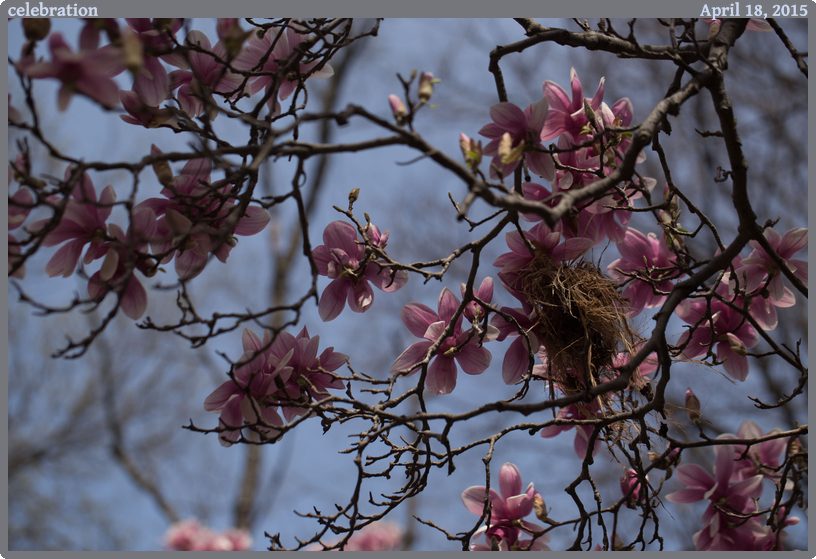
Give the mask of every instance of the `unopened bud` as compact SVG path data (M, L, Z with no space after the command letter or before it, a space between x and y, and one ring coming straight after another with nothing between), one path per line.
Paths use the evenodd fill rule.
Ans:
M493 551L500 551L500 549L498 541L496 537L492 535L491 540L491 545L490 550Z
M166 160L153 162L152 167L159 181L163 186L167 186L173 182L173 174L169 164ZM155 145L151 145L151 155L158 155L163 153Z
M127 69L132 73L134 77L140 73L144 65L143 48L142 42L136 32L129 27L127 27L122 38L122 45L124 56L124 62Z
M543 522L547 522L548 516L545 502L539 494L535 494L533 501L533 505L536 517Z
M597 123L595 111L592 108L588 99L584 98L584 104L583 102L584 109L584 113L589 123L595 127L597 126Z
M481 139L478 143L463 133L460 133L460 148L464 157L466 165L472 170L475 170L480 164L482 157L482 144Z
M389 103L394 117L398 126L404 126L406 122L406 118L408 114L405 104L399 97L391 93L388 97Z
M672 217L676 218L679 214L679 200L677 196L672 193L668 183L664 187L664 202L668 202L668 211Z
M356 202L359 196L360 191L359 187L351 190L348 196L349 203L350 207L354 202Z
M26 38L32 41L38 41L44 39L50 31L51 25L49 18L24 18L22 21L23 28Z
M431 72L425 72L420 75L418 95L421 103L425 103L430 100L433 92L433 85L435 81Z
M729 342L730 348L737 356L741 357L745 357L748 353L747 348L743 342L736 336L732 334L726 334L725 336Z
M720 26L719 21L715 20L714 19L710 25L708 33L708 40L712 40L717 34L719 32Z
M689 419L694 423L699 425L701 416L700 409L700 401L689 387L686 392L685 401L685 406Z
M498 155L502 164L507 165L518 160L523 152L524 142L520 142L517 146L513 147L513 139L509 132L505 132L501 137L498 149Z

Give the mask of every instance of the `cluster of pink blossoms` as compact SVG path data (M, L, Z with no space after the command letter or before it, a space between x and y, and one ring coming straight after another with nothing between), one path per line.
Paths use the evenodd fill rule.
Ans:
M61 82L57 103L60 110L66 110L74 93L81 94L109 109L121 103L128 114L120 115L124 122L149 128L168 126L178 128L178 118L162 103L175 97L182 111L192 118L206 111L211 119L219 114L213 93L230 100L249 96L264 88L271 104L291 95L299 78L332 76L331 66L314 61L303 63L280 81L268 75L246 78L228 70L221 61L232 60L237 70L276 72L292 58L304 56L297 48L308 36L296 20L283 30L266 30L263 34L242 31L236 18L220 19L217 28L220 40L213 46L201 31L190 31L178 50L176 34L183 26L183 19L130 18L123 29L115 19L88 18L79 36L79 50L72 50L61 33L53 32L48 40L50 60L36 60L33 45L47 37L50 26L28 26L26 33L29 39L15 68L31 79L54 79ZM86 246L83 264L105 258L100 270L92 275L88 285L89 296L96 301L112 290L118 294L121 310L132 319L141 318L147 306L147 293L133 270L150 277L173 258L180 279L190 279L201 273L211 254L224 263L237 242L236 235L255 235L271 220L267 211L231 197L231 183L215 190L211 185L212 160L206 159L190 160L175 178L166 162L153 165L163 186L162 197L145 200L130 210L130 226L126 232L108 221L117 198L112 186L106 187L99 197L88 174L72 178L73 170L67 169L65 179L76 183L68 198L50 197L47 202L57 211L54 219L43 219L26 228L31 233L44 233L43 247L63 244L45 268L49 276L71 276ZM10 199L10 230L21 226L35 200L30 191L21 187ZM14 266L20 258L22 241L9 234L9 263ZM113 79L127 68L134 77L131 90L121 90ZM21 123L22 117L12 106L9 95L10 122ZM105 32L111 43L100 48L100 33ZM26 270L20 265L14 277L22 277ZM163 63L180 68L168 73ZM160 156L162 152L152 145L151 155Z
M676 469L677 479L687 487L665 497L670 501L677 503L692 503L704 500L708 501L708 505L702 517L703 529L694 535L693 540L698 551L739 551L754 550L759 551L782 550L782 542L787 534L783 531L778 535L757 517L745 517L756 511L754 500L761 496L763 477L773 480L779 477L780 457L784 452L789 440L782 438L777 438L753 445L746 450L746 446L741 444L714 446L716 458L713 476L701 466L694 464L683 464ZM719 440L749 439L763 436L762 430L753 422L746 420L741 425L736 436L729 434L720 435ZM786 517L785 507L779 507L777 515L783 527L799 523L798 517ZM770 435L780 431L775 429L764 435Z
M329 375L348 361L348 356L328 348L318 355L319 336L310 337L305 326L296 338L287 332L280 332L273 341L271 331L265 331L263 341L251 330L245 329L242 336L244 353L236 365L232 378L224 383L205 399L204 407L209 412L220 413L219 428L223 431L218 438L223 446L230 446L238 440L245 422L261 435L269 438L277 432L275 428L285 424L276 409L280 408L287 422L308 412L307 406L314 400L320 401L328 395L327 389L344 389L344 382Z
M195 518L173 524L168 530L164 539L167 550L174 551L249 551L252 545L252 537L246 530L232 529L219 533L201 525Z

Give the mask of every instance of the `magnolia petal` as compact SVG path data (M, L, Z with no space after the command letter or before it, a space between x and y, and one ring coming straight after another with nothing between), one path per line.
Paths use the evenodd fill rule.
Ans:
M442 355L438 355L430 364L426 381L426 388L437 395L448 394L453 391L456 385L457 373L457 369L454 358Z
M134 320L138 320L145 312L147 305L147 293L139 280L135 276L131 276L129 280L123 296L120 301L120 307L125 315Z
M464 347L460 353L456 354L455 358L458 363L466 374L473 375L477 375L483 373L489 366L492 359L492 355L486 348L479 346L477 340L473 340Z
M249 236L254 235L262 231L270 221L271 217L267 210L263 208L255 206L247 207L245 215L237 223L234 230L234 234L244 236Z
M499 475L499 481L500 493L505 500L522 493L522 481L520 473L516 465L509 462L502 465Z
M353 289L351 283L345 278L337 278L328 285L321 295L318 308L321 319L325 322L333 320L340 314L345 306L346 299L351 296L353 299Z
M412 368L423 360L428 350L433 343L425 340L415 343L408 347L396 360L391 367L389 371L390 375L395 375L400 371ZM415 369L408 375L416 373Z
M416 337L423 338L428 328L431 324L439 321L440 317L431 309L427 306L421 303L414 302L405 305L401 311L401 317L403 322L410 332Z
M233 397L243 397L243 393L237 385L231 380L229 380L221 385L206 398L204 402L204 408L206 411L215 413L220 412Z

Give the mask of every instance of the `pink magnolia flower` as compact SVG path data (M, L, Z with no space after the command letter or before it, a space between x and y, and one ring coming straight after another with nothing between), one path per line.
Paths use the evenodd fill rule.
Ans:
M401 547L404 537L404 530L398 525L392 522L380 521L368 525L351 536L343 548L343 551L394 551ZM319 543L307 546L303 551L322 551L325 547Z
M368 310L373 302L373 293L370 283L385 292L393 292L399 290L408 280L407 270L396 271L392 282L390 268L368 258L364 244L359 240L357 232L353 226L340 220L328 224L323 233L323 244L315 248L312 253L320 275L327 276L333 280L322 293L319 304L319 312L323 321L332 321L342 312L347 299L349 307L353 312L362 313ZM383 242L376 227L370 230L372 235L377 235L375 242Z
M524 548L530 545L531 539L520 540L520 537L542 531L542 526L522 520L533 511L533 502L536 497L541 498L540 494L535 491L533 482L529 484L526 489L522 491L522 480L518 469L513 463L504 463L500 469L499 480L500 493L491 487L488 492L485 486L471 486L462 493L462 500L467 510L481 517L485 509L485 499L486 495L491 508L488 524L479 529L473 537L478 539L483 533L489 545L473 544L471 550L490 550L490 543L494 537L500 542L504 542L508 549L515 547ZM549 535L545 534L533 542L531 550L551 550L546 545L550 540Z
M516 105L506 102L491 106L490 113L493 123L484 126L478 133L492 140L483 148L484 155L493 156L490 171L491 178L505 177L512 173L520 162L520 157L505 164L499 155L499 148L502 137L505 133L509 133L513 149L517 149L520 145L530 171L550 181L555 178L555 168L550 154L540 150L545 150L539 138L548 114L548 100L544 98L536 103L531 104L523 111Z
M89 278L87 289L90 298L99 302L110 290L116 290L119 294L119 305L125 315L134 320L141 318L147 308L147 294L144 288L133 272L128 270L126 263L128 259L136 259L135 268L149 277L156 273L154 262L146 257L143 252L150 238L155 234L156 216L150 208L134 208L131 226L126 234L114 223L108 227L114 241L101 244L92 244L88 250L85 259L89 261L104 257L105 259L100 270ZM124 287L118 287L117 283L127 281Z
M474 296L484 302L488 304L492 302L493 294L493 279L487 276L480 284L478 289L474 291ZM472 322L480 322L485 315L485 310L480 304L475 301L471 301L465 307L463 312L465 317ZM467 287L463 282L460 286L461 294L464 300Z
M367 526L357 533L352 536L344 547L344 551L391 551L396 550L401 546L404 536L404 531L399 525L389 522L376 522Z
M62 275L67 278L73 273L83 249L87 243L94 249L103 243L107 236L107 221L116 198L115 192L111 184L105 188L97 201L96 191L90 177L84 172L81 178L74 187L58 225L51 231L47 233L43 241L43 246L49 247L71 240L57 251L46 266L46 272L51 277ZM34 232L44 229L51 221L51 217L32 223L29 229ZM84 260L84 264L88 264L95 258L95 251L89 249ZM65 171L65 181L69 180L73 172L70 168Z
M182 28L184 22L184 18L140 18L125 18L129 26L137 33L139 38L143 45L146 54L155 56L160 55L168 55L175 46L174 34Z
M625 498L628 494L627 507L634 509L648 498L648 475L645 476L645 483L639 480L637 472L631 469L627 469L620 479L620 484L621 492Z
M726 445L716 448L717 456L714 469L716 477L712 477L705 469L696 464L686 464L678 466L676 470L677 479L688 487L668 495L667 500L677 503L691 503L706 499L710 502L702 517L702 524L710 523L710 535L714 536L721 528L734 527L742 521L728 513L744 514L753 511L752 498L758 498L761 492L762 475L757 475L732 484L734 469L734 450L732 446Z
M713 338L718 359L722 360L725 371L736 380L743 381L747 378L749 366L746 356L747 349L756 346L760 340L756 331L739 312L719 301L711 301L711 317L704 320L708 311L706 301L699 299L686 299L680 303L675 311L682 320L689 324L696 324L702 320L702 322L690 336L689 331L682 333L677 345L681 346L688 341L688 344L682 354L682 359L693 359L706 354ZM734 301L734 305L741 306L741 298L737 297Z
M253 425L259 422L256 410L260 412L261 421L270 426L280 426L284 424L274 406L268 404L265 398L275 390L274 384L277 377L288 378L294 370L289 363L294 355L294 347L281 357L271 351L271 332L267 330L262 341L250 329L245 329L242 336L244 352L234 372L234 379L228 380L207 397L204 403L205 411L220 413L219 426L223 428L244 426L244 421ZM228 447L238 440L241 434L241 429L232 429L220 433L219 438L222 446ZM273 434L274 430L265 426L255 427L261 433L267 435Z
M462 331L463 315L460 315L453 328L452 334L443 341L433 355L427 371L426 387L434 394L449 394L455 389L457 375L457 362L464 372L471 375L478 375L485 371L490 364L492 357L489 351L481 345L481 336L472 330ZM418 369L417 365L423 360L429 348L440 338L451 321L460 303L459 299L447 288L443 288L438 301L438 314L424 304L414 302L403 307L401 314L402 320L411 333L426 340L414 343L401 354L391 367L389 372L394 375L400 371L413 369L408 376L416 373ZM484 337L484 341L491 341L498 335L498 331L490 328Z
M606 271L612 278L623 282L631 279L626 274L640 273L655 281L656 287L638 279L632 279L623 290L623 296L629 299L629 308L630 316L636 316L645 308L652 308L661 305L669 296L656 293L654 289L668 293L674 288L671 280L680 276L674 271L676 256L669 250L664 238L658 239L652 232L647 236L632 228L627 228L623 242L616 244L622 257L609 264Z
M24 73L33 79L54 78L60 80L63 84L58 93L58 107L61 112L67 108L71 98L75 92L79 92L109 108L117 106L119 87L112 78L125 70L121 52L111 45L98 49L89 51L81 50L74 53L64 40L62 34L57 32L50 35L49 44L52 58L51 62L36 62L24 68Z
M314 78L327 78L333 76L335 70L327 64L316 70L320 61L300 63L297 70L289 72L286 76L275 78L271 76L286 66L291 58L298 55L298 47L306 36L298 31L302 29L297 22L291 22L285 30L267 30L262 37L256 32L249 38L246 48L234 61L234 67L241 70L254 70L271 74L255 77L251 82L251 93L254 94L264 88L267 94L274 84L278 92L271 95L267 103L270 109L277 115L281 110L276 98L277 94L283 101L296 90L299 76L307 76ZM260 60L266 60L259 70Z
M548 80L543 83L543 95L549 102L550 109L540 135L540 141L545 142L555 138L565 132L576 138L581 137L581 132L588 122L585 114L583 90L575 69L571 67L570 76L572 95L572 100L563 88L554 82ZM601 78L599 85L592 99L587 99L591 108L595 111L599 109L603 100L605 78Z
M781 465L780 458L784 453L789 439L778 438L750 446L746 458L738 460L745 452L747 445L739 444L733 444L735 464L732 480L740 481L758 475L762 475L766 478L774 480L782 476L779 471L773 471ZM720 435L717 439L753 439L781 432L780 428L775 428L764 434L761 429L754 421L746 420L741 423L736 436L729 433ZM788 481L792 489L792 482Z
M279 404L286 420L290 421L296 417L307 413L307 409L296 404L307 404L313 400L319 401L328 396L328 389L341 390L345 388L344 382L329 375L348 362L348 356L334 351L334 347L328 347L318 356L320 336L310 337L305 326L296 337L286 331L279 333L269 350L270 355L278 358L282 361L288 353L293 353L287 364L293 369L290 375L282 376L283 388L276 389L272 396Z
M575 427L576 431L574 442L574 450L577 456L582 460L586 457L587 453L589 440L593 431L593 427L589 425L553 425L542 429L540 434L542 438L552 438L563 432L568 431ZM590 403L582 404L573 404L560 409L556 417L560 419L576 420L593 419L601 415L600 409L596 399ZM596 456L601 447L601 442L596 438L592 452L592 457Z
M228 94L238 89L243 80L242 76L231 72L222 64L218 62L212 54L223 60L228 59L226 47L220 40L213 48L205 34L194 29L186 36L185 45L195 47L206 52L200 52L191 48L187 53L187 59L172 58L169 63L187 68L189 62L189 70L177 70L169 73L169 90L179 89L177 96L181 109L191 116L199 116L205 109L205 102L201 99L204 92L201 86L205 86L211 91L223 94ZM206 109L211 120L217 117L218 111L212 94L207 94Z
M167 72L159 60L153 57L146 57L142 70L136 77L131 91L119 90L119 98L124 108L129 114L119 116L126 123L152 128L165 124L173 126L176 122L176 118L166 109L160 110L158 106L168 98L170 92Z
M786 293L783 281L783 275L781 271L757 241L753 240L748 243L755 249L748 257L742 260L742 267L738 272L738 277L745 278L744 287L747 293L751 293L758 289L765 281L767 277L771 278L767 288L773 301L782 300ZM788 268L806 287L808 283L808 262L791 258L794 254L807 247L808 242L807 237L808 230L804 228L791 229L782 236L775 229L767 228L764 232L764 236L768 243Z
M755 531L757 537L754 542L754 550L761 551L784 551L783 543L788 534L782 529L777 542L777 533L772 530L770 526L766 524ZM798 524L800 520L798 517L794 517L786 516L786 507L780 506L777 513L777 521L784 519L781 525L785 527Z
M221 534L215 532L203 526L195 519L190 519L174 524L169 528L164 538L167 549L178 551L248 551L252 544L252 538L248 531L241 529L231 529Z
M231 199L225 202L209 186L212 164L211 159L194 159L187 162L179 175L173 178L171 186L163 189L160 193L167 198L149 198L136 207L149 207L160 218L157 224L156 237L151 242L153 253L158 255L167 252L186 236L186 241L176 254L175 269L181 279L190 280L202 272L207 262L208 255L212 252L222 263L226 262L232 248L238 243L232 235L251 236L263 230L272 218L262 207L248 206L244 215L235 222L236 204ZM233 186L225 184L218 193L222 196L227 195ZM170 252L160 260L162 264L169 262L175 253ZM154 144L151 148L151 156L162 153ZM223 242L223 235L228 232L229 236Z

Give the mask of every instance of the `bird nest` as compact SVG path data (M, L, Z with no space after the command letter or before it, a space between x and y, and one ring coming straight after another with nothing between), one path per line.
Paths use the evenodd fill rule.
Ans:
M555 261L541 250L537 250L521 284L522 292L526 299L538 312L537 334L547 353L550 380L558 384L565 394L582 392L588 385L595 386L603 377L610 378L614 375L613 360L621 351L632 351L638 339L629 324L627 316L627 300L620 295L618 283L608 277L593 263L581 259L570 262Z

